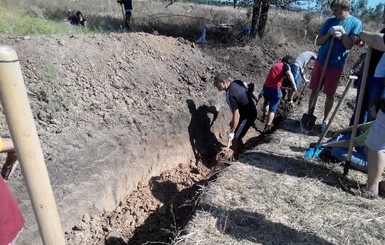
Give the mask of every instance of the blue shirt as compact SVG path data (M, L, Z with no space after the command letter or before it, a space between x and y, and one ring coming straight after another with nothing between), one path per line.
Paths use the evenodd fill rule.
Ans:
M348 36L353 35L358 36L362 31L362 22L354 16L350 16L344 20L340 20L335 17L331 17L327 19L323 25L320 30L320 34L323 35L327 34L330 27L340 25L344 27ZM334 45L332 53L329 62L328 67L343 68L344 64L349 52L343 45L341 40L336 39ZM329 38L319 49L317 59L318 63L324 64L326 59L327 54L332 38Z

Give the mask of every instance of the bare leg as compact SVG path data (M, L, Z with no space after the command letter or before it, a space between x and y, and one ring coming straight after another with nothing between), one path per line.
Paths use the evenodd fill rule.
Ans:
M266 125L271 125L273 121L275 116L275 112L270 112L268 115L266 123Z
M334 102L334 95L326 95L325 105L324 112L324 121L328 122L330 118L330 111L332 110Z
M16 162L17 158L16 153L15 151L13 142L11 138L4 138L2 139L3 143L3 147L1 150L1 152L7 152L7 155L6 160L3 167L11 166L12 165Z
M376 195L378 195L379 182L380 182L383 170L384 170L385 164L385 153L379 152L376 151L369 148L368 151L368 171L367 186L369 191Z

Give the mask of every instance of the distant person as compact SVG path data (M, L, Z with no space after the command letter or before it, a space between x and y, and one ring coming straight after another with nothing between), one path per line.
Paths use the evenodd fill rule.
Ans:
M71 13L69 17L68 16L68 20L71 25L76 25L74 26L80 25L84 27L86 27L86 20L83 15L81 11L77 11L76 14L73 14L70 12Z
M4 164L1 171L1 174L4 179L4 180L8 180L11 176L16 167L16 162L17 158L13 142L11 138L0 138L0 152L3 153L7 153L7 156Z
M132 4L132 0L117 0L118 3L122 5L123 5L124 11L124 18L125 26L129 31L130 27L130 21L133 10Z
M308 51L300 53L300 54L294 58L294 63L290 65L291 71L294 77L297 89L300 89L301 85L301 79L303 79L307 84L310 80L306 77L305 72L305 67L309 62L313 60L315 61L317 57L316 53L309 51ZM293 98L295 93L293 90L289 90L288 93L288 99L289 103L293 104ZM291 87L290 80L289 82L286 78L283 84L284 87Z
M245 135L248 130L254 123L257 116L257 112L256 107L251 94L244 82L237 80L230 82L230 79L228 75L220 73L215 76L214 81L214 86L220 91L226 91L226 101L229 106L232 113L232 119L230 123L230 127L228 137L232 142L233 156L236 160L239 157L240 149L243 145L242 139Z
M384 51L373 48L370 57L367 77L364 95L362 102L360 115L359 119L359 123L363 123L367 121L371 121L375 119L370 116L370 109L373 104L377 99L385 97L385 86L383 81L385 80L385 62ZM357 88L357 94L356 101L358 101L358 97L361 86L361 76L359 76L359 82ZM382 17L382 23L385 24L385 8ZM350 121L350 125L352 125L354 121L355 113L354 113ZM360 73L363 73L364 65L364 61L361 66ZM385 33L385 27L379 33Z
M293 90L296 91L297 87L295 82L294 77L291 71L290 65L294 63L294 57L287 55L279 62L274 64L270 69L266 79L264 83L262 92L264 99L263 111L262 120L265 122L264 133L271 133L272 131L274 118L279 106L282 95L281 89L284 77L287 76L289 80Z
M336 38L324 78L324 82L322 90L326 95L326 98L324 108L324 116L322 124L322 131L325 131L330 117L330 112L333 107L334 101L334 96L339 83L340 78L343 71L344 64L350 50L353 46L353 42L356 36L360 34L362 30L362 22L348 13L351 6L350 0L334 0L330 3L330 7L334 16L327 19L320 29L319 34L316 40L316 45L320 46L317 58L312 73L309 87L312 91L309 99L308 114L312 114L312 103L316 96L316 92L326 58L331 42L333 36ZM301 126L305 123L302 118L301 122Z

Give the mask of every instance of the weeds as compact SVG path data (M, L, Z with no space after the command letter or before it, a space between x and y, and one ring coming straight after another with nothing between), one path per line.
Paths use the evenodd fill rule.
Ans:
M36 73L39 80L39 84L41 84L39 95L39 99L47 103L47 111L51 114L52 118L57 112L61 111L67 100L64 95L65 94L64 90L60 85L59 80L55 71L53 67L47 66L36 69Z

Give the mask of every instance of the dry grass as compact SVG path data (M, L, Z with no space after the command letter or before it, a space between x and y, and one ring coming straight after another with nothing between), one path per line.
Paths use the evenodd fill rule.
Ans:
M242 34L242 28L250 27L251 19L247 19L246 13L249 9L245 8L219 7L210 5L191 4L178 2L169 5L169 1L135 1L132 22L132 27L134 31L184 38L193 41L198 40L203 25L208 26L207 37L208 42L232 44L242 43L246 40ZM69 0L59 1L36 0L32 1L26 0L14 1L4 0L1 5L6 8L17 9L21 11L13 11L14 15L19 15L9 23L5 22L0 30L6 30L7 34L23 35L38 34L52 34L56 31L65 33L74 32L66 26L58 25L68 16L67 9L83 11L88 23L88 29L83 32L99 32L104 33L124 31L124 26L121 7L115 0L106 1L96 0L73 1ZM272 44L286 44L292 42L305 43L313 40L324 20L317 14L270 9L264 38L264 42ZM378 30L378 24L366 22L367 30ZM259 38L253 42L260 42ZM18 25L18 20L23 22ZM22 31L19 26L23 26ZM27 32L32 29L32 33Z
M308 135L301 134L294 119L299 117L304 110L305 102L301 107L297 108L292 118L284 122L273 135L261 139L259 144L251 150L246 152L240 160L221 172L217 180L204 190L198 210L186 228L184 234L177 239L177 244L384 244L385 212L383 208L383 199L369 200L354 195L344 190L339 179L342 173L342 166L337 163L327 163L317 160L303 160L303 154L308 148L309 142L317 142L318 134ZM345 126L348 122L347 116L351 114L351 109L345 102L336 119L332 130ZM367 175L351 169L348 178L348 183L353 186L365 183ZM347 100L350 104L354 98L355 90L350 90ZM315 113L323 113L318 106ZM342 91L343 87L339 87L338 94ZM323 95L319 104L323 105ZM317 118L322 118L320 114L316 114Z

